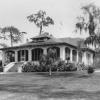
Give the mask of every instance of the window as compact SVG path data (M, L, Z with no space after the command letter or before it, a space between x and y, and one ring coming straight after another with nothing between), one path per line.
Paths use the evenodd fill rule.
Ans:
M39 61L40 57L43 53L43 49L39 48L35 48L37 49L33 49L32 52L32 61Z
M28 61L28 50L21 50L19 51L18 52L18 61Z

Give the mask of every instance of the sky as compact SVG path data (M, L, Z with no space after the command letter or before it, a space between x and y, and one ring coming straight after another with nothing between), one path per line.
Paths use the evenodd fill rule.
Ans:
M39 31L39 29L33 24L35 23L31 23L27 20L27 16L30 16L28 15L33 14L40 10L42 10L46 11L47 15L51 17L54 21L55 24L48 27L49 28L44 28L45 31L50 33L51 34L55 37L80 37L84 38L88 35L84 34L80 35L79 33L75 33L74 31L75 29L76 17L80 15L81 14L81 10L80 8L84 5L91 3L94 3L98 5L99 7L100 1L98 0L0 0L0 26L1 28L7 26L14 26L18 28L21 31L27 32L27 36L26 34L25 39L28 38L30 38L34 36L38 35Z

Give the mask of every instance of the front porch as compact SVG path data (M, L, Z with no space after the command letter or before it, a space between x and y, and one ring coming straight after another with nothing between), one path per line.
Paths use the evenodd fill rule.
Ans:
M52 46L42 47L38 47L22 48L3 50L3 54L2 56L3 60L2 58L3 65L8 62L11 63L9 62L14 62L29 61L39 61L40 56L43 54L47 54L48 50L51 48L56 50L56 57L61 59L67 61L68 57L69 59L70 60L68 61L77 63L92 64L93 62L93 58L92 54L89 54L88 52L88 57L86 52L78 51L78 49L73 48L69 46L64 46L64 45L62 46Z

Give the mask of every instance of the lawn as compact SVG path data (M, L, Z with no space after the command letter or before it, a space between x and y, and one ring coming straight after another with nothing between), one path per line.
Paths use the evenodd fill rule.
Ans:
M0 74L0 100L100 100L100 73L95 73L92 75L87 75L86 73L75 72L71 73L53 73L52 77L48 76L48 73L22 73L4 74Z

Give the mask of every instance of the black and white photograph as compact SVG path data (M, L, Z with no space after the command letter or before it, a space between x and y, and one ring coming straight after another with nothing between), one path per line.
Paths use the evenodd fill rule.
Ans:
M98 0L0 0L0 100L100 100L100 1Z

